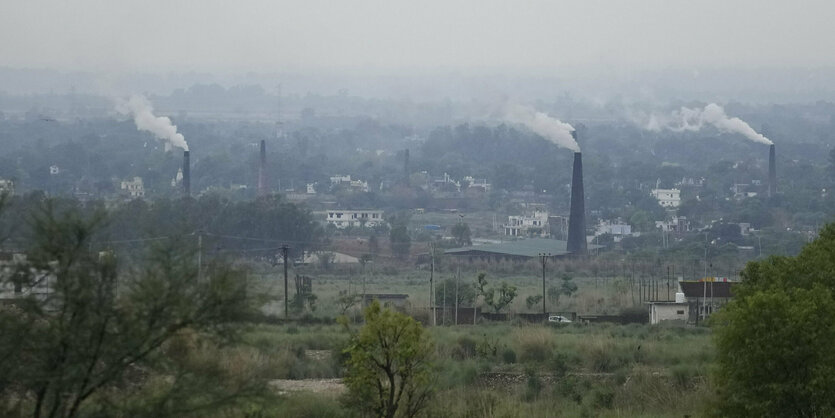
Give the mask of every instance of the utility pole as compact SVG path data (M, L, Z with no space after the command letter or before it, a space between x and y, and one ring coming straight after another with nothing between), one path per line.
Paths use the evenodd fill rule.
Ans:
M454 319L455 321L455 325L459 324L458 323L458 308L459 302L458 295L460 276L460 265L457 265L456 279L455 286L455 315Z
M447 305L446 296L446 279L442 284L443 293L442 296L443 307L442 310L442 326L446 326L445 318Z
M434 280L435 258L435 247L434 243L430 243L431 260L430 281L430 297L429 301L431 309L432 315L432 322L433 326L436 326L436 312L435 307L433 303L434 289Z
M198 278L198 282L202 281L202 233L198 233L198 272L197 276Z
M542 299L543 315L547 315L546 304L546 265L548 257L550 257L550 253L539 253L540 258L542 267Z
M288 281L288 252L289 248L285 243L281 248L283 256L284 283L285 309L285 318L289 318L289 312Z

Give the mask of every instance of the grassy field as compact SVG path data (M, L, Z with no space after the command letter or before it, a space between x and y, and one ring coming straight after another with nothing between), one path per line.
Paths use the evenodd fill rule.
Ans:
M477 325L428 327L435 344L436 384L437 393L426 416L438 417L641 416L654 417L703 415L709 396L708 371L713 361L713 348L709 329L607 324L533 324L512 321L503 323L481 322ZM339 312L337 301L340 291L362 292L363 275L367 293L407 293L413 307L422 308L428 305L428 271L411 269L407 271L371 269L364 274L358 267L350 269L297 271L314 277L313 289L318 298L316 311L293 314L308 319L281 325L253 325L245 330L245 344L256 350L263 368L274 380L279 396L263 414L302 417L353 416L338 402L344 391L340 386L342 350L348 339L348 331L331 321ZM610 314L635 306L637 295L632 295L627 278L578 277L573 279L579 290L571 297L562 296L555 306L548 305L549 311ZM507 311L529 312L524 302L526 296L542 294L542 278L522 269L519 273L499 272L487 275L490 285L507 282L518 287L520 293ZM270 314L283 315L283 280L275 267L252 269L253 291L272 299L265 310ZM438 283L454 276L448 267L437 274ZM472 270L462 274L461 282L474 282L476 273ZM547 286L559 286L561 282L556 273L549 276Z
M333 317L340 314L337 301L341 292L361 293L396 293L409 295L409 304L414 308L426 308L429 304L429 270L381 271L369 267L365 273L358 267L336 271L308 268L298 268L290 273L289 294L293 295L294 289L293 278L295 274L308 275L314 278L313 290L317 297L317 309L309 314L321 317ZM577 312L583 314L616 314L625 309L637 305L637 292L631 291L628 279L624 277L576 277L571 280L579 287L576 294L570 297L562 296L556 304L547 301L548 312ZM503 281L517 287L518 295L505 312L541 312L541 304L529 310L524 301L529 296L542 295L542 278L534 274L493 273L487 275L488 286L500 285ZM254 269L252 275L255 291L273 301L265 309L268 314L283 314L283 274L276 268L262 267ZM448 268L435 273L435 284L443 293L445 280L455 280L455 272ZM462 271L459 284L463 285L476 283L476 271ZM546 276L546 288L561 286L562 280L551 273ZM662 299L667 297L666 287L662 286L660 292ZM445 290L451 293L455 291L454 285ZM675 294L671 288L671 297Z
M713 358L709 330L701 328L671 328L642 325L522 325L509 323L429 328L435 347L437 393L426 415L436 417L463 417L598 416L699 416L709 391L706 375ZM246 344L256 349L261 362L274 379L288 379L305 383L300 390L282 390L270 410L298 417L331 416L352 416L339 405L340 391L332 379L341 377L340 357L349 333L339 325L288 325L252 325L246 332Z

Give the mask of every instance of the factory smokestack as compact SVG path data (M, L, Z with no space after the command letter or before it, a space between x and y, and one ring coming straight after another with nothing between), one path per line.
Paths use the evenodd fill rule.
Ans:
M260 140L260 151L258 171L258 177L257 192L258 196L266 196L267 194L266 164L266 145L265 140Z
M183 166L182 170L183 176L182 180L183 188L183 193L185 197L190 197L190 154L188 150L183 152Z
M769 148L769 185L768 194L770 198L776 196L777 186L776 162L775 151L775 145L771 144Z
M410 178L410 165L409 167L410 161L409 162L410 156L410 152L408 148L405 150L404 157L404 184L406 184L406 186L409 186Z
M587 248L585 229L584 190L583 183L582 156L580 152L574 152L574 158L571 191L569 221L567 245L567 251L572 254L577 255L585 255Z

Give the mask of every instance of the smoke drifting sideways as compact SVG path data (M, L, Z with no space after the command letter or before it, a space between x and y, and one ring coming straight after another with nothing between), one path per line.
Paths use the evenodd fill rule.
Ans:
M649 131L658 131L665 129L677 132L690 131L698 131L706 125L710 125L724 133L735 133L740 134L752 141L768 145L774 144L773 142L753 129L744 121L736 117L728 117L722 106L712 103L702 109L682 107L679 111L673 111L670 116L664 116L652 115L645 127Z
M508 122L524 125L533 132L543 137L561 147L566 148L574 152L580 152L580 147L572 135L572 133L575 129L569 124L553 118L542 112L539 112L529 107L517 104L510 104L505 106L504 117Z
M165 150L168 151L173 147L177 147L187 151L190 149L183 135L177 132L177 128L168 117L154 115L152 105L144 96L138 95L134 95L129 100L117 102L116 109L120 114L132 117L138 130L150 132L157 138L165 141Z

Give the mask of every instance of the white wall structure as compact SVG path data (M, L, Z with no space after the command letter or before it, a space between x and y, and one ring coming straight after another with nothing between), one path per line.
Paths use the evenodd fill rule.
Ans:
M665 302L654 302L650 304L650 323L654 325L666 321L672 321L677 320L682 321L682 324L686 324L689 316L689 306L687 303Z
M335 226L340 229L351 227L375 227L385 223L382 210L339 210L329 210L327 213L326 222Z
M532 230L537 231L536 236L545 236L549 233L548 226L548 212L540 211L534 211L532 215L508 216L508 222L504 225L505 235L512 236L529 236L529 232Z
M659 204L663 207L668 208L675 208L680 206L681 202L680 193L680 189L651 189L651 195L658 200Z
M128 194L132 198L145 198L145 191L143 181L141 177L135 177L131 180L125 180L121 182L121 190Z

